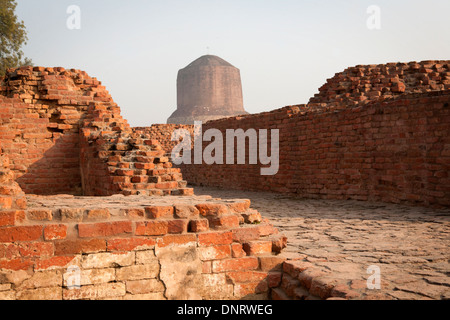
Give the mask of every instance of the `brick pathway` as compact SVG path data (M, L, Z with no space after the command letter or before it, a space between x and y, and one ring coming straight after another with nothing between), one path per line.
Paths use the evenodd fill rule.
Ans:
M348 298L362 296L374 299L450 299L450 208L437 210L428 208L354 201L314 200L297 199L279 194L225 190L195 186L195 195L210 195L221 198L246 198L252 201L251 207L258 210L262 215L270 219L275 226L288 237L288 245L284 254L291 258L299 258L311 265L333 285L346 284ZM368 266L376 266L380 269L381 289L367 290L367 280L372 275L367 272Z

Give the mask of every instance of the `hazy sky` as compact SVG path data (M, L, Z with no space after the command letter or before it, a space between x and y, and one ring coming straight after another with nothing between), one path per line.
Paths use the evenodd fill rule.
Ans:
M122 114L132 126L148 126L154 123L164 123L176 108L176 79L177 71L199 57L208 53L218 55L241 70L245 109L251 113L273 110L288 105L306 103L330 77L348 67L356 65L443 59L450 59L450 0L444 0L370 0L145 0L18 0L17 14L26 24L29 40L24 49L26 56L32 59L35 65L81 69L101 81L121 108ZM70 30L65 23L71 15L66 12L69 5L77 5L81 11L80 29ZM381 8L381 29L371 30L367 26L367 20L372 16L366 12L370 4Z

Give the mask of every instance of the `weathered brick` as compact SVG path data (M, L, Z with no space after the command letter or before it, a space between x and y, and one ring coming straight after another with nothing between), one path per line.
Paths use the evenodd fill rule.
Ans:
M53 218L53 214L52 210L46 209L42 209L40 210L28 210L27 213L27 217L29 220L44 221L51 221Z
M130 266L121 268L116 270L116 279L120 281L134 280L149 279L155 278L158 276L160 267L158 262L156 259L153 263L149 264L135 265Z
M212 261L212 271L215 272L238 271L247 270L254 270L258 268L259 264L257 258L253 257L244 257L242 258L235 258L222 260Z
M202 219L200 220L191 220L189 223L188 231L190 232L194 232L194 233L207 231L209 228L209 221L206 219Z
M78 208L64 208L60 210L61 219L64 223L65 221L70 222L72 221L81 222L83 218L84 209Z
M233 215L226 215L228 216L223 216L219 217L209 218L209 224L211 228L220 229L225 229L238 228L239 226L239 219L237 216Z
M243 244L243 248L245 252L246 252L248 256L259 255L270 254L272 251L272 242L270 241L252 241Z
M196 207L199 211L200 215L207 217L208 216L220 216L229 213L229 209L228 208L225 204L209 203L204 203L202 204L197 204Z
M51 240L62 240L66 238L67 236L67 229L68 229L67 225L63 224L59 224L55 225L49 225L45 226L44 231L44 239L48 241Z
M120 239L113 239L107 240L107 251L128 251L145 250L152 249L156 243L155 239L149 238L148 239L142 238L124 238Z
M21 257L48 257L53 256L54 248L53 244L51 243L37 242L24 242L26 243L21 243L17 245L17 249Z
M97 284L95 285L83 286L79 289L63 289L63 300L74 300L87 299L96 300L104 298L113 298L120 297L124 296L126 292L126 288L124 283L117 282L117 283L114 282L112 283Z
M164 235L168 233L169 231L169 222L167 221L144 221L142 222L136 222L136 227L135 234L138 236L153 236Z
M157 246L160 248L166 247L172 245L181 245L189 243L196 242L197 238L195 234L180 234L178 235L166 235L162 237L157 239Z
M246 256L246 252L243 249L243 248L242 244L238 243L232 243L231 245L232 257L235 258L245 257Z
M43 288L31 289L20 291L17 292L16 299L19 300L62 300L62 292L61 287L52 287L48 288Z
M95 253L84 256L81 262L81 267L85 269L98 268L109 268L118 266L123 267L132 265L135 261L135 252L112 252L114 253L106 252L101 252L99 253Z
M186 233L188 229L188 227L189 221L184 219L177 219L175 220L168 220L168 233L173 234Z
M174 209L175 217L182 219L190 219L195 218L199 216L199 211L195 206L191 205L175 205L175 211Z
M60 270L51 270L49 271L35 272L30 278L21 283L19 289L25 289L47 287L53 287L62 286L62 274Z
M206 233L199 233L198 236L198 240L199 246L219 245L224 244L231 244L233 241L233 236L232 232L208 232Z
M6 211L4 212L0 212L0 227L7 226L13 226L15 223L15 211Z
M102 269L87 269L79 270L79 285L82 286L97 284L112 282L116 280L115 273L115 268L106 268ZM70 285L73 285L72 280L73 274L69 272L63 272L63 285L67 287Z
M127 216L128 217L132 219L145 219L145 210L141 208L131 208L129 209L121 209L121 215Z
M172 206L149 206L151 207L146 207L145 210L147 214L150 219L167 218L173 218L174 211L174 207Z
M86 217L88 221L99 220L105 220L110 218L110 213L108 209L102 208L104 209L95 209L87 210L87 217Z
M63 268L67 267L74 259L76 257L72 256L56 256L46 259L40 259L36 261L35 262L34 271L40 270L47 270Z
M227 278L231 280L234 284L239 283L257 282L265 280L267 278L268 274L267 272L251 271L233 271L231 272L227 272L226 274Z
M26 226L4 227L0 227L0 242L7 242L28 241L34 241L40 239L42 235L43 226L37 225L35 226Z
M283 269L283 264L286 259L286 258L279 256L262 256L258 258L260 262L260 266L262 271L282 271Z
M148 279L146 280L142 280L126 281L126 289L128 293L135 294L142 294L151 293L164 292L165 288L163 283L160 281L156 279Z
M132 225L131 221L113 221L115 222L91 223L92 224L82 223L78 224L78 231L79 237L83 238L88 237L101 237L112 236L129 233L132 233Z
M55 255L63 255L70 254L68 255L87 253L94 253L99 252L106 251L106 240L102 239L94 239L86 240L79 239L75 240L56 241L54 244L55 248Z
M215 260L229 258L231 257L231 250L230 245L217 245L215 246L202 247L198 248L198 250L199 256L201 260Z

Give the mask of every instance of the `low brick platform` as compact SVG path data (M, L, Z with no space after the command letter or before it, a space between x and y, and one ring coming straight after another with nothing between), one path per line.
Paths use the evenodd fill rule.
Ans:
M19 212L10 220L2 216L0 227L0 299L32 300L92 299L269 299L270 289L281 282L281 272L272 272L274 261L281 262L277 255L285 247L286 238L255 210L251 209L249 200L226 200L214 199L209 196L170 196L164 197L115 195L107 197L79 197L70 195L44 196L27 195L27 209ZM80 284L80 288L73 288L74 282Z
M240 191L201 187L195 187L196 195L207 194L224 199L242 197L250 199L254 208L271 221L278 230L287 236L288 244L282 255L290 259L284 263L282 285L273 291L272 299L323 299L334 298L357 299L398 299L403 300L426 299L450 299L450 208L441 209L349 200L321 200L301 199L274 193ZM371 266L376 266L380 268L381 290L369 290L366 284L371 274L366 271Z

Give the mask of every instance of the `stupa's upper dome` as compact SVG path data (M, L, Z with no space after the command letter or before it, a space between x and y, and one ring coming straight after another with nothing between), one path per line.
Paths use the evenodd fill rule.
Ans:
M235 67L229 63L221 58L217 56L213 55L205 55L197 59L188 65L186 68L194 67L207 66L226 66L231 67Z

